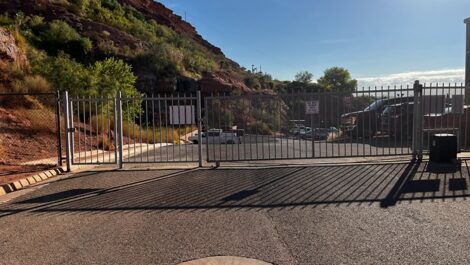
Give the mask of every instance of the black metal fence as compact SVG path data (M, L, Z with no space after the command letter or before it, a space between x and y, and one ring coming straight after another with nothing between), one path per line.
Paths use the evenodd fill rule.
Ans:
M63 98L54 93L44 94L0 94L0 162L4 164L30 165L39 164L60 165L62 158L68 157L70 164L108 164L143 163L210 162L262 160L312 159L323 158L385 156L426 154L431 136L436 133L452 133L458 136L458 147L461 152L470 150L470 137L468 133L469 115L469 106L465 105L465 87L461 85L421 85L417 82L414 86L400 87L379 87L358 89L354 91L316 91L273 94L217 95L202 97L199 91L197 95L178 95L135 98L97 98L83 97ZM69 155L66 149L66 141L69 141Z
M207 160L212 162L225 161L274 160L350 157L388 156L419 154L427 153L430 135L437 133L453 133L459 137L459 151L469 150L468 121L468 106L464 105L464 95L465 87L461 85L421 85L417 83L413 86L401 86L364 88L349 92L343 91L322 91L300 92L270 95L239 95L235 96L215 95L205 98L205 126L214 133L205 140ZM237 141L227 141L233 138L232 133L241 134Z

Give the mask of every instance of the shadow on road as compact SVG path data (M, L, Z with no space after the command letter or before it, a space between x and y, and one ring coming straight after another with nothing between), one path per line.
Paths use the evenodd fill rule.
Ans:
M33 207L16 212L27 211L31 213L49 214L56 213L96 213L114 211L124 212L145 211L228 211L315 207L347 206L358 205L389 207L405 202L441 201L463 199L470 195L468 188L469 172L467 161L463 161L462 167L455 171L444 170L436 172L430 168L427 162L413 161L406 163L365 165L280 167L274 168L220 169L202 169L176 173L164 178L153 179L107 189L91 190L83 193L79 192L63 191L57 194L50 194L14 203L21 204L36 203ZM78 195L71 198L67 197L71 194ZM9 214L17 213L10 210Z

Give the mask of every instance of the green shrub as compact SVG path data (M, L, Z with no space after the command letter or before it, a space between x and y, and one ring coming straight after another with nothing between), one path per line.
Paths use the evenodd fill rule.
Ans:
M248 87L256 90L261 89L261 84L257 78L253 76L252 76L245 79L245 85L248 86Z
M0 15L0 25L6 27L10 26L15 24L15 20L14 19L10 17L8 13L3 13L5 14Z
M142 111L138 98L142 96L135 87L136 78L133 73L131 67L123 61L110 58L103 61L98 61L90 66L85 66L79 63L66 54L61 52L58 56L46 56L43 52L33 51L30 54L32 69L35 74L39 74L43 76L52 84L54 88L60 91L69 91L70 96L112 97L115 97L120 90L124 97L137 98L124 107L124 112L129 113L130 117L134 117ZM109 108L110 106L102 104L101 108Z
M69 0L69 4L68 6L70 10L74 13L78 15L84 15L89 7L90 3L90 1L88 0Z
M64 53L59 53L58 56L48 56L40 52L35 52L30 56L33 72L44 76L47 80L53 84L54 88L60 91L68 91L72 95L83 95L91 85L91 81L88 69L83 65L77 62Z
M220 69L217 61L213 59L207 50L193 41L176 33L168 27L159 24L153 20L146 20L144 15L132 7L121 3L115 0L98 0L94 1L76 0L71 0L68 8L86 16L92 19L115 27L127 32L144 41L152 45L152 48L144 55L152 58L143 60L140 57L140 62L145 61L156 75L164 77L173 76L177 73L182 74L186 72L201 74L205 71L214 71ZM107 55L117 54L119 51L108 43L97 43L98 47L100 51Z
M59 51L63 51L75 57L81 57L87 54L92 50L93 46L91 40L82 36L65 22L64 21L54 20L49 26L46 30L40 33L39 38L40 46L51 54L55 55L59 53Z
M145 69L154 73L158 76L163 78L168 77L172 77L176 75L181 66L176 64L175 58L173 58L173 63L170 57L172 47L166 44L158 44L152 46L148 51L140 55L136 56L134 64L139 66L140 68Z

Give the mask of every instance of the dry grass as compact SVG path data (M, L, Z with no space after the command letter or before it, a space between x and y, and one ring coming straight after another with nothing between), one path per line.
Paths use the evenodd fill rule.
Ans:
M152 143L169 143L178 144L182 141L180 140L181 136L180 132L176 129L172 128L159 128L154 130L150 129L142 128L134 124L125 122L123 124L123 135L137 142L154 144Z
M46 108L44 109L35 109L27 110L27 118L30 122L30 127L32 131L39 133L50 133L52 134L56 132L56 116L54 112Z
M151 144L156 143L167 143L180 144L183 136L197 129L197 126L187 126L179 128L167 127L157 128L156 127L154 131L153 128L147 128L139 126L138 125L127 121L123 121L123 136L129 138L132 142L149 143ZM88 123L91 122L91 126L95 132L102 134L108 134L109 130L114 130L115 127L114 122L114 116L102 115L98 115L92 117Z
M115 150L115 147L113 141L112 141L106 136L102 137L101 136L98 144L98 148L107 151L111 151Z
M93 129L95 133L104 134L102 133L106 134L109 133L109 130L114 130L114 116L110 115L98 115L91 117L87 123L88 124L90 124Z
M44 93L52 91L52 88L48 81L42 77L38 75L29 75L21 79L14 80L12 83L12 88L14 92L19 93Z

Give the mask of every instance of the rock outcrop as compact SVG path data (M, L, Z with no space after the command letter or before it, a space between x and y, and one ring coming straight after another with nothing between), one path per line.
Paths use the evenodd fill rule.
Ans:
M27 58L23 52L18 46L16 41L14 37L10 31L4 28L0 27L0 61L7 62L12 62L17 64L23 67L27 65Z
M185 35L205 47L215 54L223 55L221 49L213 45L203 38L191 24L183 20L181 16L174 14L172 10L169 9L162 4L151 0L121 0L122 2L132 6L138 10L142 13L149 19L153 19L159 23L168 27L172 29L178 33Z
M230 92L236 90L246 93L252 92L250 88L249 88L241 81L223 72L217 73L208 73L203 76L199 81L199 83L202 93L206 94L226 92Z

